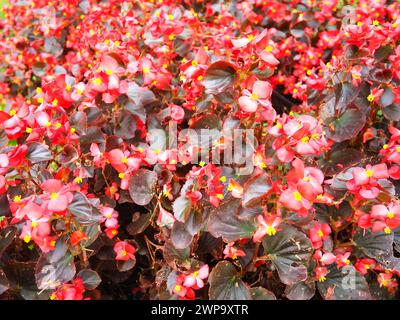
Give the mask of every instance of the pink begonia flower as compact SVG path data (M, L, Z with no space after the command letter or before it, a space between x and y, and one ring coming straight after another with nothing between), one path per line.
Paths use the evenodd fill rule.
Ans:
M326 276L329 272L327 268L325 267L316 267L314 270L315 275L315 279L320 282L324 282L326 280Z
M359 259L354 265L355 269L362 274L365 275L368 273L368 270L374 269L376 264L375 260L367 258L362 258L364 259Z
M266 235L272 236L276 234L277 230L277 228L281 222L281 218L276 216L272 216L266 217L260 215L257 217L258 223L258 227L253 237L253 242L257 242L263 238Z
M279 201L283 206L287 208L295 211L299 214L303 216L307 214L306 213L305 210L309 210L311 208L312 204L311 202L304 197L302 195L296 188L290 187L287 190L283 191L281 195L280 196Z
M373 165L375 166L367 165L365 169L363 168L358 167L354 168L353 172L353 176L355 184L355 185L360 186L368 184L372 184L373 185L375 184L377 180L382 179L389 178L389 175L387 166L384 162L383 164Z
M119 89L119 75L120 75L124 72L124 68L120 67L119 63L114 58L109 55L105 55L102 59L102 61L100 67L103 72L108 76L108 88L109 90L114 89Z
M322 184L324 180L324 175L320 169L313 167L304 167L304 163L299 159L294 159L292 162L293 169L288 172L287 177L287 182L290 184L296 185L298 191L308 200L313 201L319 195L323 193Z
M106 228L108 228L115 229L118 225L118 214L113 208L109 207L103 207L99 209L102 214L103 215Z
M125 241L118 241L114 246L114 251L115 251L117 255L115 259L117 260L126 261L131 260L135 260L135 256L136 248L127 242Z
M122 150L118 149L114 149L107 153L107 158L110 162L110 163L118 172L123 173L131 172L136 171L140 167L142 160L138 158L131 156L130 155L129 151L127 151L123 152Z
M209 273L209 267L206 263L206 265L202 266L199 270L194 272L187 276L185 278L183 285L186 287L191 287L195 289L198 289L203 288L204 284L203 280L207 278Z
M314 248L319 249L317 248L321 248L323 241L327 239L327 238L331 232L331 228L330 228L329 224L324 223L322 224L317 223L319 222L315 222L314 226L309 230L309 237L312 242Z
M269 98L271 97L272 91L272 87L269 82L263 81L255 81L253 85L252 92L247 89L243 90L243 94L238 101L240 106L243 111L248 112L255 112L259 105L270 106Z
M236 259L239 257L247 256L246 255L246 253L242 250L238 249L234 246L234 242L229 242L225 247L223 252L224 254L224 259L230 258L235 260Z
M68 206L73 200L73 194L69 191L69 187L64 185L60 180L53 179L49 179L42 183L41 187L45 192L41 197L42 200L46 202L47 209L54 212L62 212L66 210Z
M314 258L318 261L323 265L328 265L333 263L336 261L336 257L333 253L329 252L323 253L321 250L317 250L314 254Z
M338 268L340 268L344 266L349 265L351 263L349 259L348 260L349 256L350 258L351 252L347 252L345 251L342 253L340 253L336 255L336 263Z
M392 203L391 203L386 206L387 205L378 204L380 205L374 205L371 209L371 217L375 219L385 220L386 219L400 219L400 205Z

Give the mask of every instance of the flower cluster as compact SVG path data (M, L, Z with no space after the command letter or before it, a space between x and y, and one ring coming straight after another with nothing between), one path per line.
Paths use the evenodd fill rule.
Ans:
M400 231L399 185L400 169L400 2L391 0L223 1L156 0L12 1L4 9L5 19L1 22L0 45L0 248L0 294L9 299L30 298L33 291L48 299L216 299L231 297L270 299L358 299L378 299L395 295L399 275ZM34 286L13 273L22 264L36 277ZM343 284L350 273L356 277L356 288L349 290Z

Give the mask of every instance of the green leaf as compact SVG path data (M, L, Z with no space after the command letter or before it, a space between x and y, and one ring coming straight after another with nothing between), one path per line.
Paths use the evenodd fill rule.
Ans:
M234 83L236 79L236 71L235 67L231 64L225 61L217 61L210 65L206 71L204 77L204 79L202 83L206 89L206 93L217 94L222 92Z
M309 262L312 252L312 244L306 235L301 231L292 226L283 224L279 227L283 230L278 232L273 236L266 236L263 241L264 250L266 255L268 255L277 270L279 277L284 284L291 285L307 279L307 271Z
M188 219L191 212L191 200L187 198L183 195L182 195L175 199L175 200L173 204L173 209L174 215L177 220L182 222L186 222Z
M250 289L250 293L252 297L253 300L277 300L274 294L268 290L262 287L255 287Z
M3 270L0 267L0 295L2 294L9 289L10 285L8 280Z
M382 109L383 114L386 119L393 121L400 121L400 104L393 103L383 108Z
M89 269L83 269L85 270L81 270L77 275L77 277L82 279L85 289L89 290L93 290L94 289L101 283L101 279L97 272L93 270Z
M226 261L221 261L213 268L209 276L209 282L210 286L209 291L209 300L250 300L252 299L250 291L246 284L240 279L240 275L235 268L230 262Z
M127 111L123 110L115 124L115 128L114 131L115 135L123 139L128 140L134 138L136 134L136 130L137 126L136 125L137 121L136 120L136 116Z
M163 256L168 265L175 270L189 270L191 266L191 262L190 253L191 250L189 246L185 248L181 249L176 249L171 240L167 240L164 245L163 250Z
M336 142L340 142L354 138L359 133L366 123L366 117L365 113L356 109L348 109L339 117L330 124L328 132L328 137Z
M36 267L35 278L39 290L55 289L64 283L71 281L75 277L76 270L73 257L68 250L67 245L64 239L60 237L57 241L55 249L49 253L43 254L40 257Z
M89 201L85 195L79 192L76 192L71 203L68 208L69 212L73 215L76 221L83 225L89 225L101 222L102 216L100 213Z
M310 300L315 294L316 287L315 286L315 281L312 279L308 279L308 280L296 283L297 284L290 285L286 287L285 292L286 297L291 300Z
M131 197L136 204L143 206L148 204L152 200L153 196L153 190L157 182L158 177L156 172L147 169L141 168L134 173L131 178L129 184L129 192Z
M356 271L352 265L348 265L338 269L336 264L332 264L327 267L329 272L326 276L326 280L322 282L318 282L317 285L319 291L322 297L326 300L365 300L371 298L368 284L363 275Z
M187 230L185 224L179 221L175 221L171 231L170 237L175 248L179 249L183 249L189 247L192 241L193 237Z
M242 205L245 207L253 207L258 206L263 198L267 196L268 192L272 189L269 176L264 173L250 179L245 183L242 201Z
M208 222L208 230L215 238L222 237L225 242L230 242L246 238L251 238L256 230L257 225L254 221L250 221L240 220L238 216L238 212L240 207L240 199L232 199L221 204L219 208L214 209L210 214Z
M361 253L360 257L365 255L375 260L381 264L386 268L390 269L394 267L395 263L395 259L393 255L393 241L394 237L393 233L387 235L384 231L377 232L373 232L369 230L358 228L355 233L353 237L353 242L355 243L357 251Z
M33 142L29 144L27 154L26 156L29 161L33 164L38 163L43 161L47 161L52 159L52 154L47 145L35 142Z

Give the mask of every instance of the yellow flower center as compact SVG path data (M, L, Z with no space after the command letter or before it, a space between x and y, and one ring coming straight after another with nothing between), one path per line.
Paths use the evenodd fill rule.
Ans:
M322 230L318 230L317 235L318 233L318 236L322 238L324 235L323 231Z
M121 172L121 174L120 172L118 176L121 180L122 179L125 177L125 174Z
M102 82L101 78L96 77L93 81L93 82L95 85L99 85L103 83Z
M52 192L54 193L51 193L50 197L53 201L54 200L58 199L59 196L58 193Z
M18 202L21 201L22 197L19 195L18 195L14 197L13 200L14 202Z
M387 218L391 219L394 218L394 212L390 211L387 213Z
M182 286L180 285L176 285L175 287L175 291L178 292L180 292L182 290Z
M269 225L266 227L266 232L268 236L272 236L276 234L276 229L273 227Z
M271 45L267 45L269 46L266 46L265 51L271 53L273 51L273 47Z
M258 100L258 95L257 94L253 92L250 96L251 99L254 100Z
M385 227L384 230L384 231L386 234L390 234L391 233L391 229L389 227Z
M54 106L57 106L58 104L58 99L55 98L52 102L53 107Z
M373 175L373 171L369 169L367 171L366 169L366 174L368 177L372 177Z
M29 243L31 241L31 237L29 235L25 235L23 239L25 241L23 242Z
M307 137L303 137L301 140L301 142L306 143L310 140L310 138L306 136Z
M36 228L38 226L38 222L34 221L32 221L31 224L32 228Z
M113 74L113 70L111 69L107 69L106 72L107 75L112 75Z
M297 191L296 190L293 194L294 199L297 201L301 201L302 199L302 195Z
M323 282L326 281L326 277L324 276L320 276L318 280L319 282Z
M121 161L122 163L126 164L128 162L128 158L126 156L122 158Z
M122 250L121 254L122 256L126 256L127 254L126 250Z

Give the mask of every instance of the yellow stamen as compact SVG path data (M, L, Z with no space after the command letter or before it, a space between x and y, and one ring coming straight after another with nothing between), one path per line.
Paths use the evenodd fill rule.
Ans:
M254 100L258 100L258 95L257 94L253 92L250 96L251 99Z
M53 201L54 200L58 199L59 196L58 193L52 192L54 193L51 193L50 197Z
M384 230L384 231L386 234L390 234L391 233L391 229L389 227L385 227Z
M268 236L272 236L276 234L276 232L277 232L275 228L269 225L266 228L266 232Z
M273 47L271 45L267 45L269 46L266 46L265 51L271 53L273 51Z
M296 192L293 192L293 196L296 201L300 201L302 200L302 196L298 191L294 191Z

